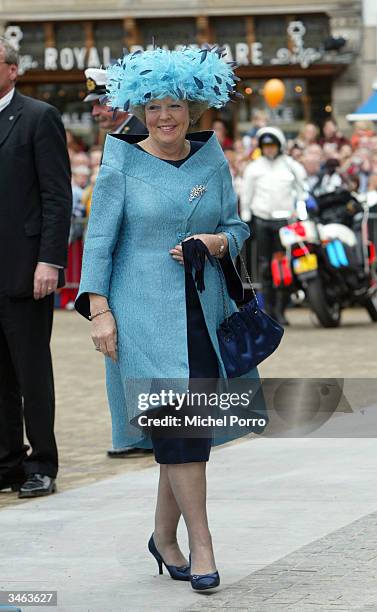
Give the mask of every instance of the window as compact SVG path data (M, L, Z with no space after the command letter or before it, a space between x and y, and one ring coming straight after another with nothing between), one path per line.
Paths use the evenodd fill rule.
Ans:
M64 23L56 23L55 26L56 47L59 51L64 48L69 48L78 47L80 48L85 46L85 34L83 24L79 23L66 22Z
M174 21L170 19L158 19L140 20L138 23L142 37L142 43L145 47L152 44L152 38L155 37L155 41L158 46L162 46L167 45L169 49L174 49L177 45L196 44L196 20L193 18L185 19L175 19Z

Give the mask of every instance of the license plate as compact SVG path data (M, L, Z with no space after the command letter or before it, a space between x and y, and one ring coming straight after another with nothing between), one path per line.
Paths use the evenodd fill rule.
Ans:
M316 270L318 267L317 255L313 254L309 254L298 258L293 261L293 267L295 274L300 274L311 271Z

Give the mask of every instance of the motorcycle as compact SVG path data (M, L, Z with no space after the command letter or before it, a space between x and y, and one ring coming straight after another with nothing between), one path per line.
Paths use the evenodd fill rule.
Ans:
M277 255L272 262L272 272L275 285L279 283L289 289L304 292L310 307L323 327L338 327L341 321L342 308L358 304L366 308L372 321L377 323L377 265L375 245L368 239L368 224L369 210L377 204L377 197L374 192L362 195L342 189L338 189L334 192L324 194L315 198L311 196L298 207L298 218L288 223L279 230L280 240L286 251L284 255Z

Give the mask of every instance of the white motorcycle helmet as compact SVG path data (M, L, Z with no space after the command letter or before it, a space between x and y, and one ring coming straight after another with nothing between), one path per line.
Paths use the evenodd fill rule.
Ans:
M273 127L264 127L260 128L256 134L256 137L258 141L258 145L261 150L264 144L276 144L279 149L278 155L284 153L286 148L287 143L283 132L279 128Z

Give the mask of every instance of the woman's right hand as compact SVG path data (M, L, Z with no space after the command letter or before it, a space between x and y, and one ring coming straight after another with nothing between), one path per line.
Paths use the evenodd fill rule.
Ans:
M91 323L91 336L96 350L100 351L106 356L110 357L115 363L118 359L117 342L117 331L116 322L111 312L107 312L94 318Z

